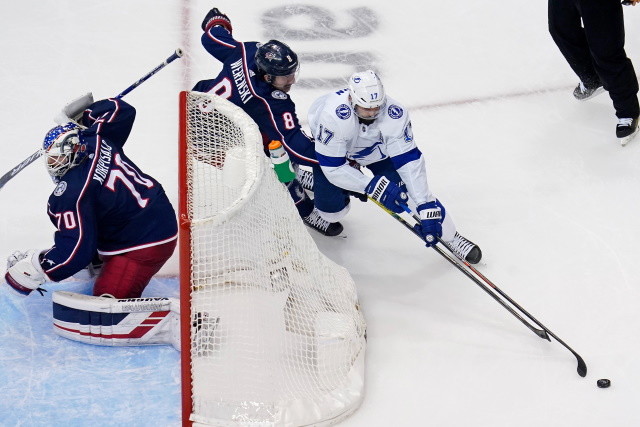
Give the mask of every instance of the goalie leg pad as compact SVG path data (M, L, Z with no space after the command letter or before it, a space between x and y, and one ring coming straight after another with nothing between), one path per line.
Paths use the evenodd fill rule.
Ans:
M58 335L73 340L95 345L118 346L159 345L169 344L180 350L179 300L174 298L141 298L117 299L84 295L65 291L58 291L53 293L53 318L54 330Z

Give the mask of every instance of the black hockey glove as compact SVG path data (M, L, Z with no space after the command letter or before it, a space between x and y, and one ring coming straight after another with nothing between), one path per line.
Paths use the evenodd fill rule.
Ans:
M224 13L220 12L218 8L212 8L208 13L204 19L201 26L202 30L206 32L212 27L216 25L219 25L227 29L231 34L232 30L232 26L229 18Z

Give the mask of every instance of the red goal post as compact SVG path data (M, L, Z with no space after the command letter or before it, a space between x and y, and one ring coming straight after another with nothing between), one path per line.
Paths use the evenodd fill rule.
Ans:
M359 305L354 282L347 271L324 256L318 249L298 215L286 189L277 179L263 150L261 137L256 125L240 108L215 95L186 91L180 93L179 158L179 189L182 400L183 425L229 425L292 426L333 424L356 411L363 397L365 341L365 323Z

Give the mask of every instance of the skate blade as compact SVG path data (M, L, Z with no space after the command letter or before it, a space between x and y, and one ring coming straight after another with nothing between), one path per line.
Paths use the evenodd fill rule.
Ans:
M626 146L629 142L635 138L638 133L640 129L640 128L636 128L635 132L630 135L626 137L622 138L619 139L621 146Z

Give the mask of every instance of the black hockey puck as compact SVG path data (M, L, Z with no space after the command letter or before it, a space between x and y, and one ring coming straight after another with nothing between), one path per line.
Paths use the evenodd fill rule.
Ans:
M597 386L600 388L607 388L609 387L611 383L609 379L598 379L597 382Z

